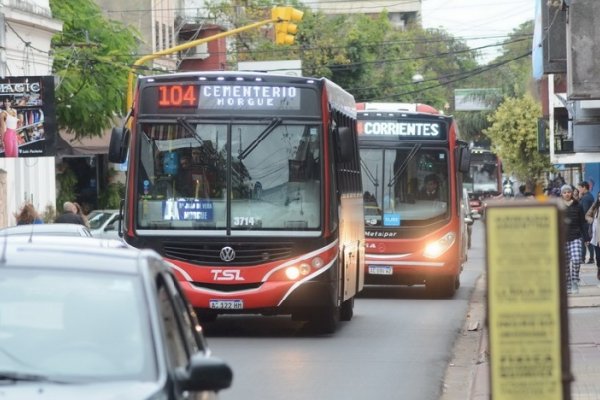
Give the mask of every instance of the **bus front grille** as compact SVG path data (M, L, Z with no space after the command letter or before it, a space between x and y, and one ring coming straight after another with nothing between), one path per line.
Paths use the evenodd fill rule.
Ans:
M261 263L276 261L286 259L291 257L293 253L293 243L276 243L254 242L235 243L223 244L200 242L172 241L166 241L164 244L164 255L169 258L173 259L201 265L245 266L257 265ZM221 250L227 246L232 248L235 252L235 257L232 261L226 262L221 259Z

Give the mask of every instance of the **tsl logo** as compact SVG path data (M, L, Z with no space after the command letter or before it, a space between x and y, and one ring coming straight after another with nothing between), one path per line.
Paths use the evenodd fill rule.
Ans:
M213 280L218 281L242 281L246 280L241 276L241 271L239 270L218 270L214 269L216 270L211 270L211 272L213 276Z

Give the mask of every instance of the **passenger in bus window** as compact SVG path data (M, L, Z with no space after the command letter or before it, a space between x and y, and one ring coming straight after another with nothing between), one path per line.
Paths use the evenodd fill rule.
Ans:
M424 181L424 185L419 192L419 200L440 200L440 184L438 176L435 174L430 174L425 177Z
M175 187L178 195L182 197L193 197L194 193L194 184L192 175L191 162L191 155L183 153L179 160L179 169L175 178Z

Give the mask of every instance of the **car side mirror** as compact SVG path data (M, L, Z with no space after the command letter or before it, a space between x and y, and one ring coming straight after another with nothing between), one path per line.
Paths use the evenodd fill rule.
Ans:
M474 221L474 219L470 216L465 216L464 219L465 223L470 226L471 225L473 225Z
M189 364L185 367L181 367L176 370L176 378L181 388L188 391L218 391L230 387L233 379L233 373L230 367L223 361L214 357L208 357L203 353L200 352L192 355Z
M458 171L464 173L468 173L470 169L471 152L466 143L458 141L457 156L458 160Z
M118 128L116 127L112 129L110 142L109 147L109 151L108 158L110 162L120 164L126 161L127 155L127 150L129 143L130 131L127 127Z

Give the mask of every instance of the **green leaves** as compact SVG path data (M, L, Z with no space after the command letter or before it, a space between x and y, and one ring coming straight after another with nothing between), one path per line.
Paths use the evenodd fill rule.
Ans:
M129 67L134 60L133 54L137 48L138 35L131 29L118 22L107 19L93 0L50 0L50 6L54 17L63 21L63 31L52 38L52 50L54 55L53 74L59 79L56 90L57 108L57 118L59 127L75 134L76 138L85 137L101 136L106 128L112 126L114 117L123 114Z
M537 151L537 120L541 113L541 106L528 94L518 97L507 98L489 118L491 126L483 132L492 140L492 150L498 154L504 164L504 169L514 174L522 181L535 182L543 173L552 169L549 157Z

